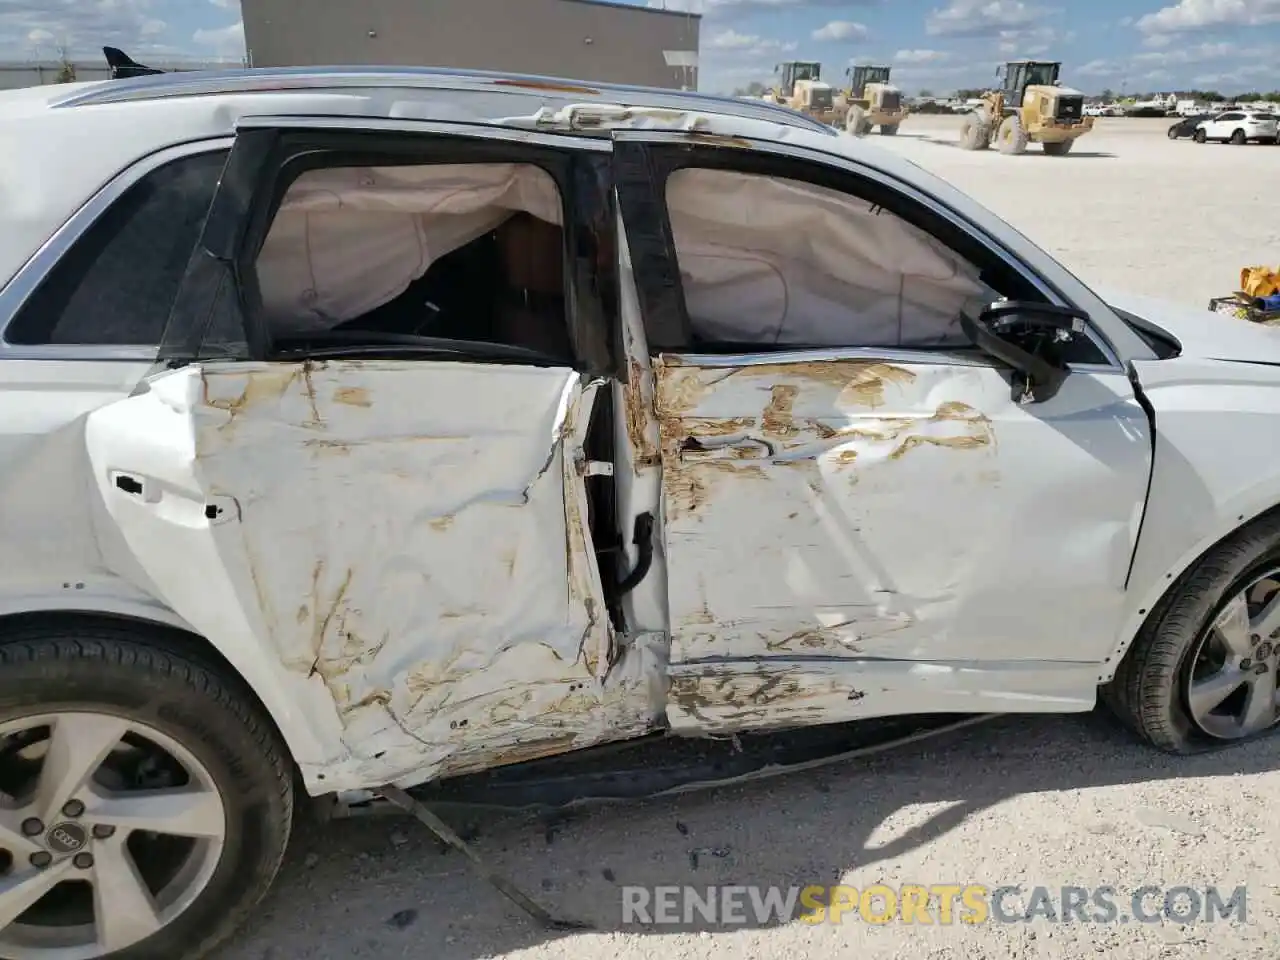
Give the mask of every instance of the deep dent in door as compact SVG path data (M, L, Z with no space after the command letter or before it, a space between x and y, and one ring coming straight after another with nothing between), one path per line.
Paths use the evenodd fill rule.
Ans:
M1026 623L1027 605L1073 597L1081 623L1113 625L1131 550L1139 496L1091 497L1091 485L1106 480L1109 448L1129 449L1144 481L1146 468L1125 418L1142 417L1090 379L1052 405L1023 411L1013 400L1008 383L984 365L831 359L735 364L730 358L664 357L655 365L672 632L668 721L674 731L718 732L836 721L895 711L910 690L930 694L935 704L998 699L1003 683L1029 703L1061 697L1062 681L1037 676L1036 661L1072 661L1077 651L1054 634L1041 646L1000 622L1002 614ZM1049 586L1063 580L1057 565L1066 564L1080 590ZM1028 528L1043 503L1053 505L1052 521ZM1019 541L1028 544L1025 560L1012 569ZM1024 598L1010 593L1012 584L1025 584ZM1043 565L1045 577L1022 580Z
M662 710L645 670L610 669L614 643L587 528L580 450L596 388L571 371L510 366L382 361L211 365L170 374L190 382L149 401L169 404L190 432L192 486L230 517L204 517L222 565L236 584L235 598L265 655L277 660L296 692L304 682L312 712L332 712L342 748L363 779L431 779L579 748L648 731ZM157 550L167 539L141 536L142 528L164 524L162 509L115 516L149 573L184 558ZM218 645L230 642L178 583L165 590L163 569L153 576L164 599Z

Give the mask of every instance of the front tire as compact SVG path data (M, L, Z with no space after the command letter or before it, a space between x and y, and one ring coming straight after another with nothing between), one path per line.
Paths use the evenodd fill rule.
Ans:
M1025 152L1029 141L1028 135L1024 129L1018 116L1014 114L1004 118L999 128L997 136L1000 152L1009 155L1017 155Z
M238 928L271 886L290 836L293 808L293 773L276 730L241 683L167 635L129 625L105 623L67 629L27 628L0 636L0 787L16 799L22 831L0 829L0 843L18 870L0 896L0 956L127 960L197 960Z
M1197 129L1193 135L1193 139L1198 143L1203 144L1207 142L1207 133L1202 129Z
M850 107L846 116L846 131L850 134L856 136L863 136L869 131L870 127L865 118L865 110L859 106L855 105Z
M1272 729L1280 717L1277 707L1277 672L1280 668L1280 516L1255 522L1210 551L1182 576L1150 614L1110 683L1103 687L1103 699L1117 716L1144 740L1165 751L1185 755L1256 737Z
M1174 140L1178 139L1179 135L1178 126L1174 125L1169 128L1167 132L1168 138Z

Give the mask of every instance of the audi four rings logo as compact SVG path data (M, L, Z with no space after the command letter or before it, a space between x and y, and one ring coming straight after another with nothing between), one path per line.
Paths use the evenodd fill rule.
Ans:
M48 843L50 848L59 853L74 853L84 847L88 839L85 830L79 825L72 823L61 823L53 826L48 833Z

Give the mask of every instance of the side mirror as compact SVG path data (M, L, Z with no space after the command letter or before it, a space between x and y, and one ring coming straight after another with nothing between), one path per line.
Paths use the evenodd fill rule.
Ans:
M996 301L981 311L976 320L963 313L961 317L962 328L978 348L1015 370L1013 382L1014 398L1019 403L1043 402L1055 396L1068 374L1067 367L1057 359L1059 345L1084 332L1088 315L1075 308L1054 304L1018 301Z

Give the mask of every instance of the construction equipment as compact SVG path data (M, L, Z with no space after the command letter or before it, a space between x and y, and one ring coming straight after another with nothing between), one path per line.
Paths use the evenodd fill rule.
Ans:
M775 67L775 73L779 74L779 82L776 87L767 91L761 98L769 102L785 105L799 112L807 114L824 123L832 123L835 119L834 101L835 93L830 85L821 80L821 63L808 61L789 61Z
M996 74L1004 80L999 88L983 94L980 106L965 120L961 135L961 147L971 150L985 149L994 142L1003 154L1022 154L1029 143L1041 143L1046 154L1060 156L1069 153L1076 139L1093 129L1094 118L1083 115L1083 93L1059 84L1060 62L1021 60L1007 62Z
M880 135L894 135L910 111L903 105L901 90L889 82L890 66L856 65L845 71L850 80L850 87L836 102L836 110L844 110L845 130L851 134L862 136L878 126Z

